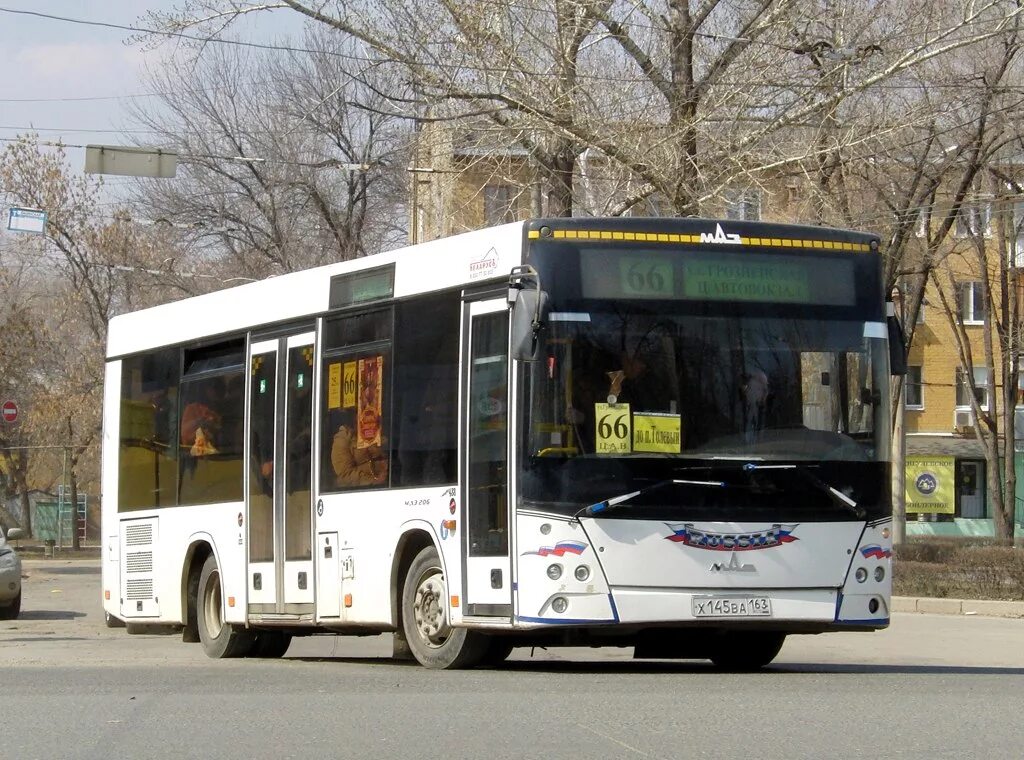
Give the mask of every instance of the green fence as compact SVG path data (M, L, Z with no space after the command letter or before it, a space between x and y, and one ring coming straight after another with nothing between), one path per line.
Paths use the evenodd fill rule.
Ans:
M33 506L32 532L36 539L58 543L71 543L73 526L72 513L69 503L65 502L38 500ZM86 510L86 500L84 495L79 497L77 529L82 530L85 524ZM58 511L60 515L60 521L58 530Z

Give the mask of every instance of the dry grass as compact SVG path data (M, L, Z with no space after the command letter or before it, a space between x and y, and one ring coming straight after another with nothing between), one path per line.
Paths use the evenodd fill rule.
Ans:
M1000 542L990 539L916 539L898 548L894 565L894 595L906 596L1007 600L1024 601L1024 546L1015 547L1006 542Z

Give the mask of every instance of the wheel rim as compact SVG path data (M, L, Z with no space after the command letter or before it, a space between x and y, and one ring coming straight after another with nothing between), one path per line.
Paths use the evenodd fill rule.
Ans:
M223 626L223 621L221 603L221 595L219 581L219 573L213 572L209 576L204 593L204 617L207 630L211 638L215 639L220 636Z
M439 568L430 568L422 576L416 588L413 604L413 610L416 629L421 640L432 648L440 648L452 632L446 614L444 578Z

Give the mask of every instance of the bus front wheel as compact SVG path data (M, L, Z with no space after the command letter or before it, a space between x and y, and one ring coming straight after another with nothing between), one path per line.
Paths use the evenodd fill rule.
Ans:
M406 640L416 660L425 667L436 669L456 669L473 667L481 661L487 652L488 640L483 634L463 628L452 627L449 622L447 588L439 557L435 548L431 545L420 551L409 567L402 593L402 625Z
M772 662L781 649L786 637L786 633L747 631L732 631L722 633L713 644L709 658L717 668L730 671L752 671L760 669Z
M211 554L206 560L201 571L196 601L197 619L200 641L205 652L211 658L243 657L253 645L253 636L247 631L235 629L232 625L224 621L223 610L223 601L220 575L215 557Z

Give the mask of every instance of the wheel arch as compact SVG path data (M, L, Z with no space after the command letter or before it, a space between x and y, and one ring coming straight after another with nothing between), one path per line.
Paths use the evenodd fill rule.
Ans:
M191 537L183 559L180 583L180 592L182 621L185 625L187 630L196 630L196 593L198 589L199 577L206 559L212 555L220 568L220 562L213 538L209 534L199 533Z
M414 523L407 526L399 538L393 556L390 587L391 621L397 630L401 632L401 594L407 572L415 557L425 548L433 547L437 552L445 572L444 558L432 529L427 523Z

